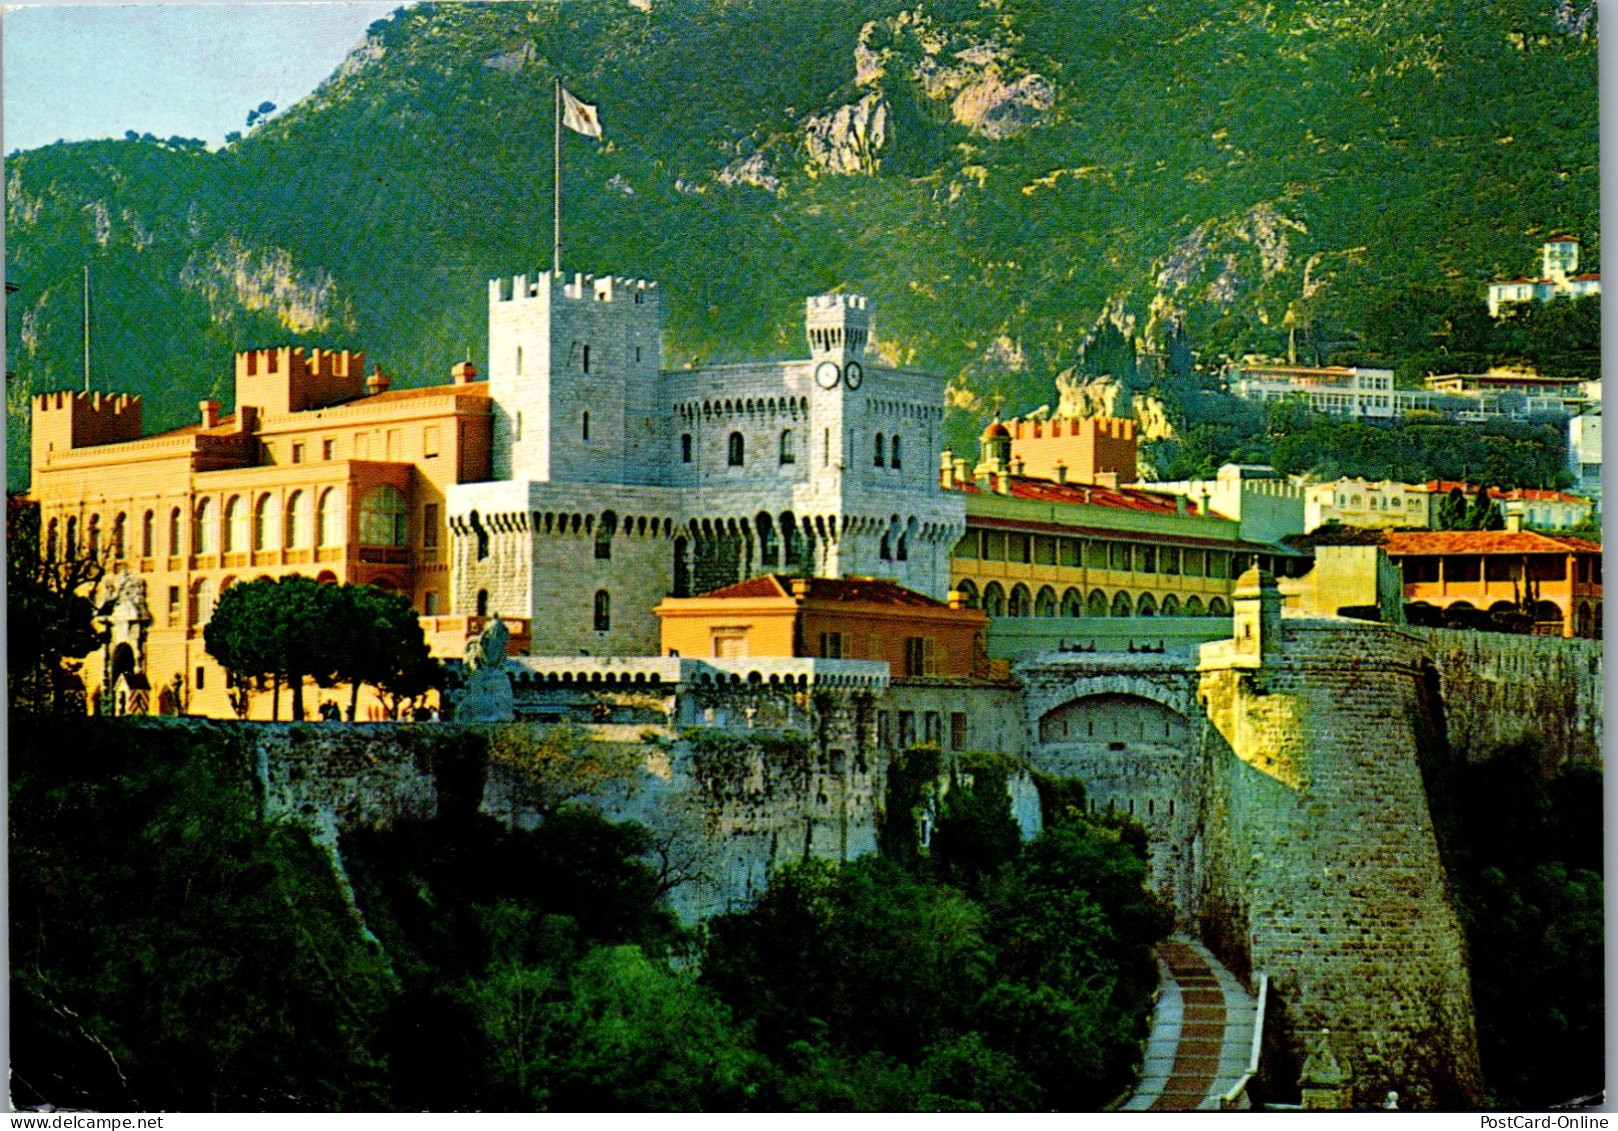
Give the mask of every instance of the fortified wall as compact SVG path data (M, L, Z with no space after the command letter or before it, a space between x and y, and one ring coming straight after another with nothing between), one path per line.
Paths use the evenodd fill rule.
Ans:
M1411 1108L1477 1106L1482 1094L1465 940L1454 908L1423 781L1423 761L1443 742L1474 755L1531 730L1571 757L1600 756L1600 643L1388 626L1342 619L1284 619L1274 581L1252 570L1237 587L1233 638L1164 651L1044 653L1016 668L1023 688L981 688L973 705L973 732L1007 739L1039 771L1082 779L1091 811L1131 812L1148 829L1151 885L1239 978L1269 975L1272 1048L1263 1070L1278 1088L1292 1084L1310 1037L1328 1029L1336 1057L1353 1071L1353 1106L1376 1107L1391 1089ZM588 730L639 769L590 799L611 817L638 820L653 830L667 865L688 880L675 893L676 910L688 921L723 912L756 896L774 865L807 857L850 859L875 850L894 735L882 735L882 705L927 707L917 696L959 694L959 688L832 689L747 683L677 698L632 681L601 700L595 686L545 700L551 722L595 718ZM445 805L476 807L519 826L536 820L517 779L499 764L467 759L466 729L451 725L231 724L154 719L134 725L228 727L245 773L258 778L266 814L300 821L331 851L341 877L339 834L344 828L435 815ZM1028 836L1038 831L1038 798L1027 775L1011 782L1013 805Z

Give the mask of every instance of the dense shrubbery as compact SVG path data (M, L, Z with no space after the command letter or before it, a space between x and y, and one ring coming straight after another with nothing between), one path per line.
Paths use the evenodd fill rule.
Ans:
M1470 947L1482 1066L1493 1102L1502 1107L1535 1109L1600 1092L1604 1086L1604 927L1601 768L1570 762L1550 773L1540 764L1545 752L1532 742L1501 749L1463 774L1448 858Z
M325 853L299 826L261 820L245 757L226 727L183 729L107 720L18 720L12 732L11 930L14 1086L18 1101L110 1109L476 1109L519 1110L1027 1109L1096 1107L1128 1084L1155 975L1146 948L1168 926L1164 911L1142 890L1143 854L1113 832L1070 818L1024 846L1009 813L1002 760L981 757L941 800L932 852L913 845L902 863L876 856L845 865L809 861L782 870L757 905L694 935L678 926L662 899L666 881L642 861L654 847L646 830L564 804L534 830L514 830L476 811L483 739L440 764L440 817L347 833L340 842L352 904Z

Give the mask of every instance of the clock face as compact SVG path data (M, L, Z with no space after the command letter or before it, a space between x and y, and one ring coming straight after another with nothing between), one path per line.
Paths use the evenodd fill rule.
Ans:
M831 389L837 385L841 375L839 368L835 362L829 360L821 362L816 368L814 376L818 385L825 389Z
M860 388L863 378L863 368L859 362L851 360L847 363L845 374L848 385L851 390Z

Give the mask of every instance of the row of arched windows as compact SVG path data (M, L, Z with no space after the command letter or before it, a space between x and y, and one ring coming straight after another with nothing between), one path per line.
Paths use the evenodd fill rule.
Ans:
M734 467L746 466L746 439L741 431L732 431L727 439L727 465ZM796 443L793 430L785 429L779 434L778 461L781 466L796 464ZM695 458L693 434L685 433L680 436L681 463L693 463Z
M342 493L338 488L326 488L311 502L312 491L296 490L286 497L284 514L280 495L264 492L254 500L235 494L224 502L222 523L213 498L198 499L191 516L192 553L202 555L336 546L342 544L344 519ZM128 544L127 515L121 512L113 518L110 536L104 535L100 515L89 515L82 530L77 516L68 517L63 525L51 518L46 529L46 557L74 556L83 551L96 558L105 551L115 561L129 556L154 557L163 549L172 557L185 554L182 537L185 518L181 507L170 508L165 526L165 544L159 541L159 515L151 509L142 514L134 545ZM402 547L408 544L409 518L405 494L388 484L372 488L362 499L360 511L360 542L369 546Z
M1007 592L999 582L990 582L980 591L971 579L961 579L953 587L962 594L968 608L981 608L990 617L1081 617L1228 616L1230 611L1227 601L1217 596L1204 603L1201 597L1193 595L1184 599L1172 594L1158 598L1149 592L1134 598L1122 589L1110 597L1100 589L1093 590L1086 596L1075 588L1068 588L1059 596L1054 588L1045 585L1035 593L1019 582Z

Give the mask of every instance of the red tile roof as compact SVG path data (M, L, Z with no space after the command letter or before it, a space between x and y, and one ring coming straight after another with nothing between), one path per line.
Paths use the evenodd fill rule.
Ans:
M807 578L809 585L808 600L819 602L841 602L927 608L949 608L946 604L888 581L869 578L817 578ZM739 583L700 595L704 599L752 599L785 598L793 596L792 583L800 579L772 574L767 574L745 580Z
M1388 555L1483 554L1601 553L1601 545L1581 538L1549 536L1527 531L1388 531L1385 543Z
M1122 487L1112 488L1096 485L1070 483L1062 484L1049 480L1009 475L1010 497L1045 502L1086 506L1099 506L1155 513L1198 513L1194 502L1188 498ZM955 489L971 494L982 494L974 482L957 483ZM1178 512L1178 504L1183 499L1185 512Z

